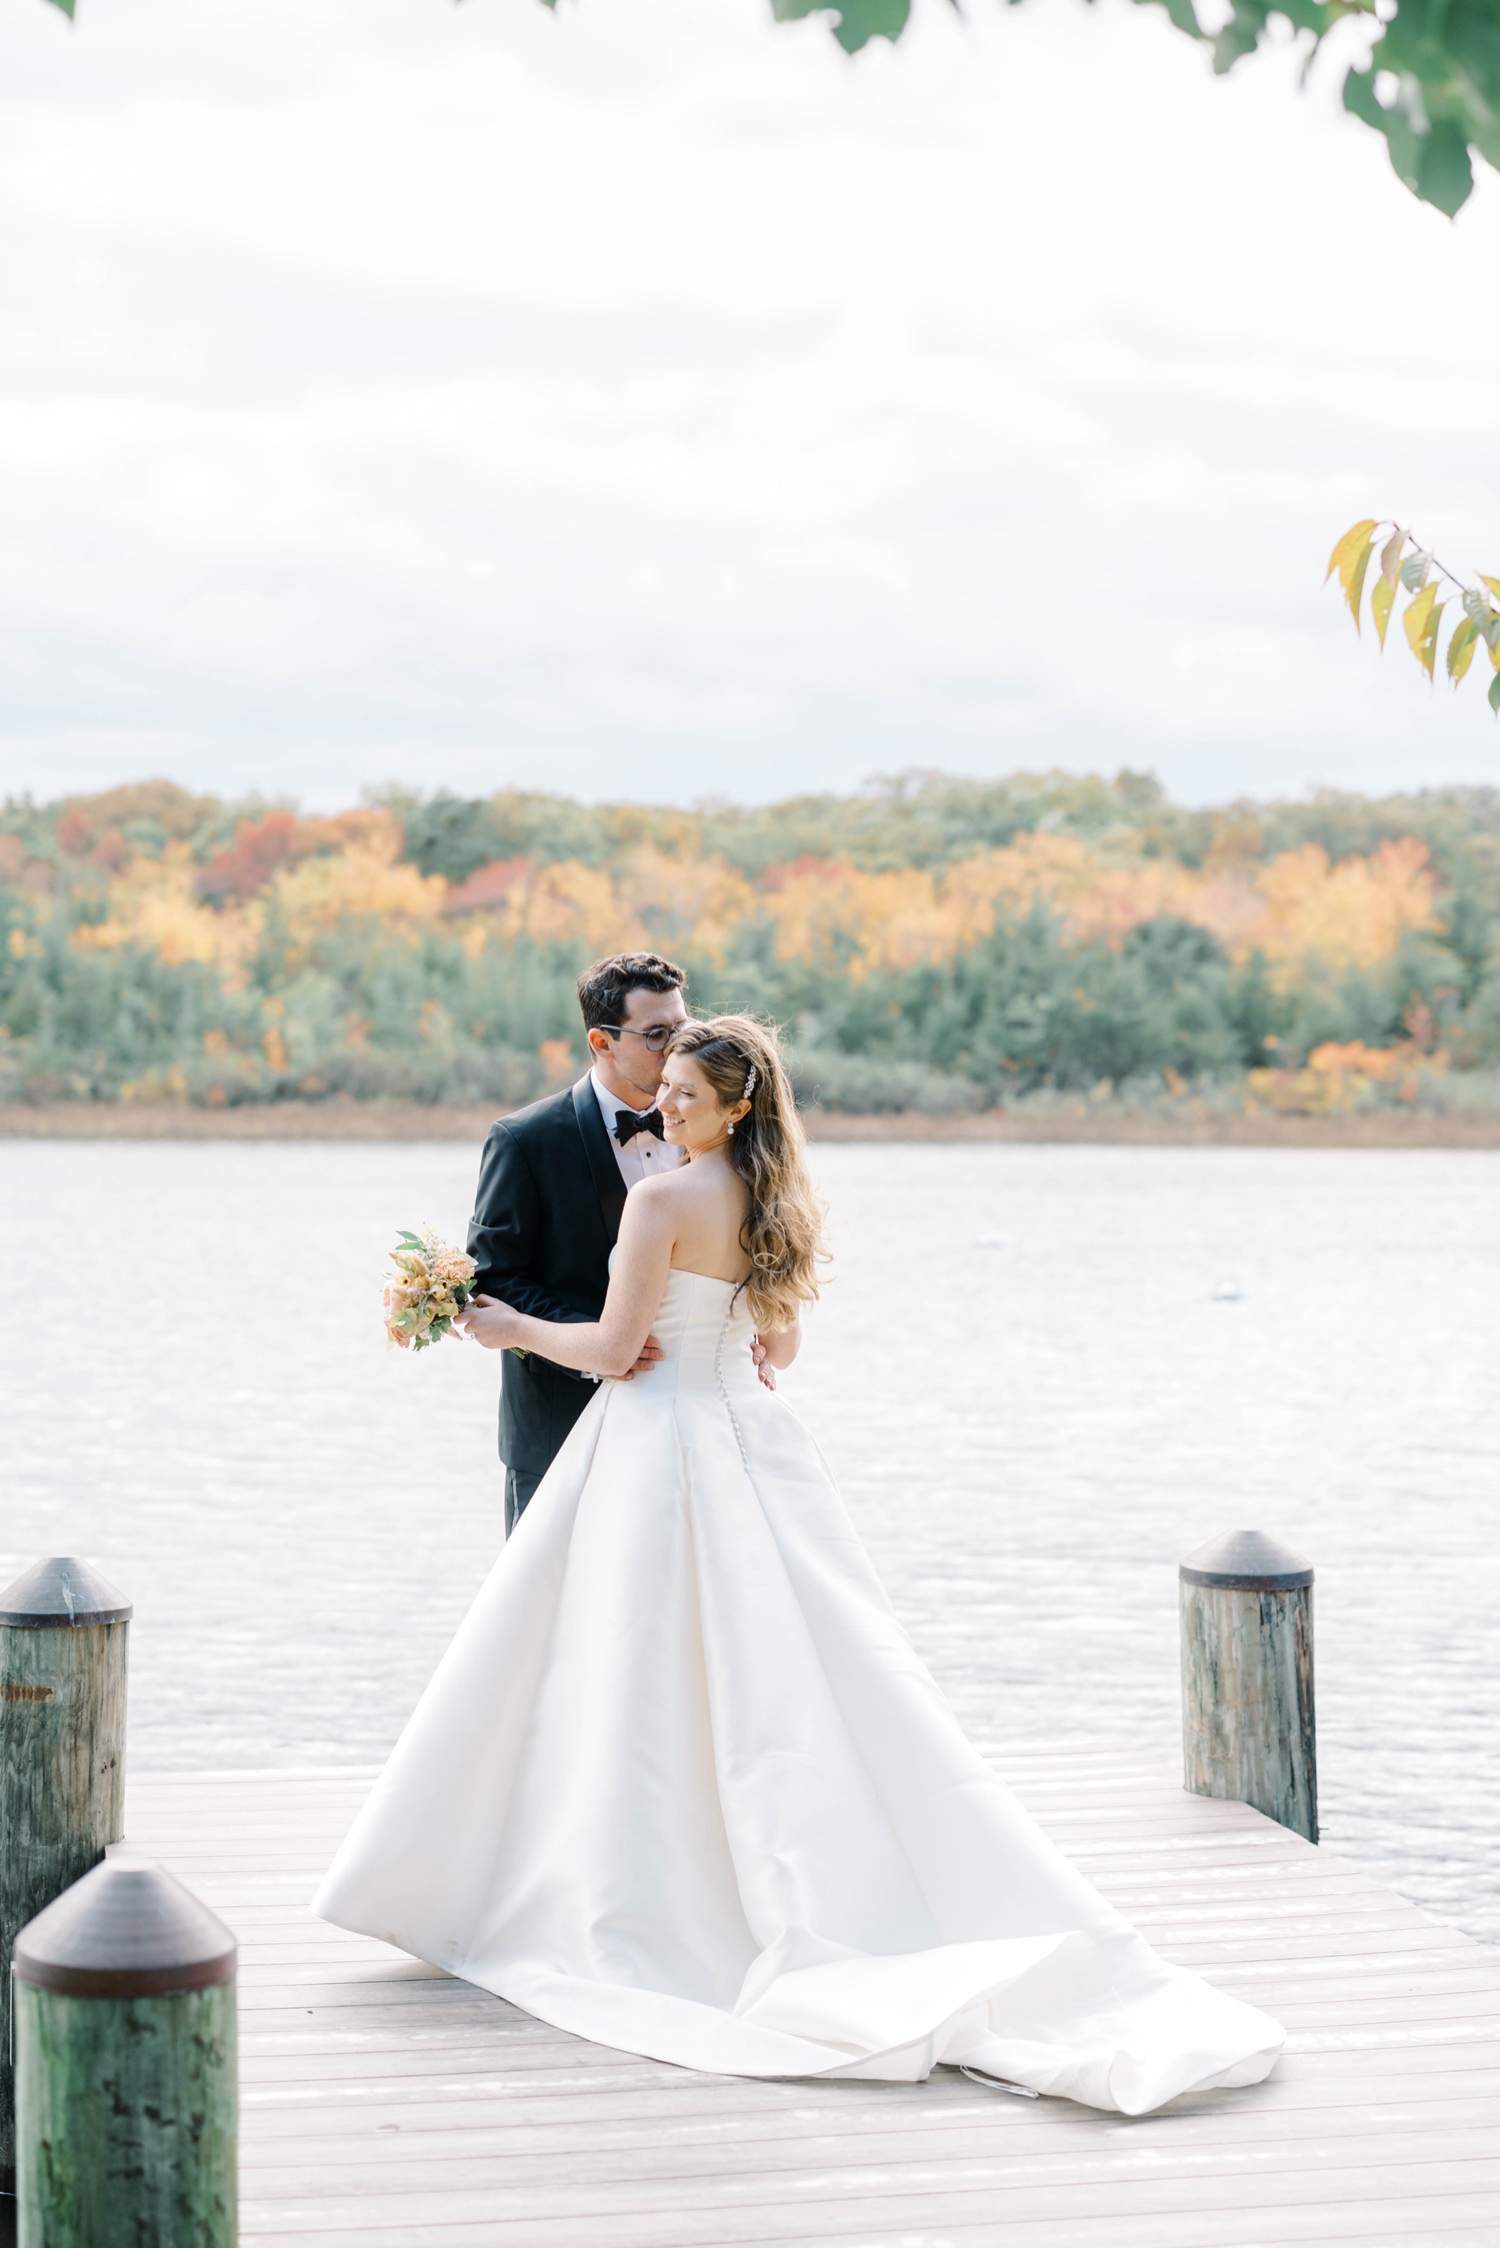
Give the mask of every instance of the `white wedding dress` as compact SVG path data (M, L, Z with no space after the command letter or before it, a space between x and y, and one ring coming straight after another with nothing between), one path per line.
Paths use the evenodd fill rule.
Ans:
M700 2070L747 2075L922 2080L936 2064L967 2064L1039 2092L1136 2115L1192 2089L1259 2081L1284 2042L1278 2023L1162 1960L1059 1854L967 1740L891 1610L814 1443L790 1407L755 1378L749 1312L728 1282L674 1271L654 1327L666 1358L633 1382L601 1384L501 1554L321 1886L314 1909L329 1921L383 1939L581 2037Z

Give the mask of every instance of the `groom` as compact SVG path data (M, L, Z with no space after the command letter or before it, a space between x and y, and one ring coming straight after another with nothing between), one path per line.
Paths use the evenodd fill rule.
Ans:
M686 1018L683 970L653 953L622 953L598 962L582 974L577 987L593 1066L571 1087L493 1124L486 1140L468 1245L477 1265L476 1290L543 1319L589 1323L601 1315L608 1284L608 1263L629 1189L644 1177L677 1167L682 1152L664 1142L656 1102L669 1036ZM541 1358L507 1351L503 1357L499 1446L506 1469L505 1525L508 1536L594 1391L594 1381ZM644 1371L662 1353L649 1340L634 1371Z

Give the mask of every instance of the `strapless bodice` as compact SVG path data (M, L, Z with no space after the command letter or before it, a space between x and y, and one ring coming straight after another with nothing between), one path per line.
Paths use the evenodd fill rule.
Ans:
M734 1400L755 1394L758 1382L750 1352L756 1328L743 1291L733 1283L689 1271L672 1270L651 1331L663 1351L663 1360L638 1380L656 1392L671 1386L680 1391L709 1392Z

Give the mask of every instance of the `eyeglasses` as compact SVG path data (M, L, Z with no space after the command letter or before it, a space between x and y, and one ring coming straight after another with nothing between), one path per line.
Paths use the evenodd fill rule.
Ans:
M642 1038L649 1052L656 1053L662 1052L673 1035L684 1026L681 1021L665 1024L656 1024L642 1030L623 1025L615 1026L605 1026L611 1038L629 1035Z

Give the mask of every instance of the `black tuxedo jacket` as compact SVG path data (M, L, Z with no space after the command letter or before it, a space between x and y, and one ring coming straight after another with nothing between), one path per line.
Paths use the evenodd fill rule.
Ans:
M608 1287L608 1258L617 1238L627 1192L589 1075L573 1086L493 1124L486 1140L468 1246L477 1266L476 1290L502 1299L527 1314L552 1321L591 1322L600 1316ZM508 1350L503 1356L499 1448L506 1466L524 1475L543 1475L594 1392L594 1383L533 1353L523 1359Z

